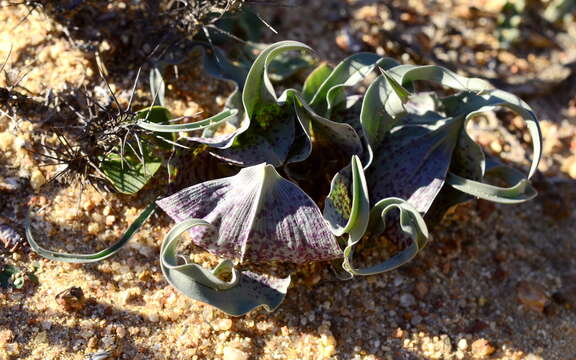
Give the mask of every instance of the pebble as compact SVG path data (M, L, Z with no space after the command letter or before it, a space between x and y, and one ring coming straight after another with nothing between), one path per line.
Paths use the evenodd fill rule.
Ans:
M16 192L20 190L22 186L22 184L20 183L18 178L14 177L9 177L2 180L0 177L0 191L7 192Z
M517 287L517 296L520 303L521 303L529 309L535 311L542 313L545 307L549 304L550 300L545 287L538 283L529 281L520 281Z
M226 331L231 329L232 327L232 320L230 319L224 318L215 322L214 326L213 324L215 330L220 331Z
M118 338L124 338L126 335L126 330L123 326L119 326L121 327L116 328L116 334Z
M423 318L419 315L415 315L410 321L411 324L415 326L416 326L422 323Z
M249 356L247 353L236 348L232 347L225 347L223 350L223 360L248 360Z
M32 173L30 177L30 183L34 191L38 191L45 184L47 180L44 175L41 171L37 169L33 169Z
M81 311L85 307L86 303L86 299L84 296L83 290L79 287L72 287L63 291L56 296L57 303L63 307L65 311L69 312L74 311Z
M415 305L416 304L416 300L414 296L412 294L408 293L405 293L400 296L400 304L404 307L411 307Z
M0 330L0 347L4 347L5 345L9 343L14 339L15 335L13 331L9 329L4 329Z
M336 43L342 50L352 52L357 52L361 50L362 46L360 42L352 33L348 27L346 27L337 33L335 41Z
M472 343L471 348L472 353L474 358L484 358L490 355L495 352L495 349L487 340L483 339L478 339Z
M429 289L428 285L424 282L420 281L421 282L416 283L415 288L416 292L416 296L420 299L422 299L428 294L429 290Z
M540 356L536 355L532 353L531 353L527 355L521 360L545 360Z
M5 224L0 224L0 242L4 247L6 249L14 249L17 245L23 241L22 236L11 227Z
M109 359L112 354L112 352L110 351L99 350L98 352L87 355L85 358L89 360L105 360Z
M457 345L458 349L463 351L467 350L468 346L467 340L466 339L462 339L460 340L459 340Z

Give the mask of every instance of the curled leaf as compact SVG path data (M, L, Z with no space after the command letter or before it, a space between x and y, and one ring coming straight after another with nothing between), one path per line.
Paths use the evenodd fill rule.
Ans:
M487 174L502 180L507 184L507 187L503 187L487 184L480 181L476 181L451 173L448 176L447 183L456 189L470 195L495 202L511 204L524 202L533 198L537 195L536 191L522 173L514 169L499 163L492 162L487 169Z
M489 83L479 79L469 79L437 66L423 66L401 65L388 70L371 85L366 94L361 115L361 121L369 145L369 158L366 165L368 184L373 202L389 197L405 198L421 212L427 213L447 180L450 185L468 194L502 202L520 202L534 197L533 189L527 185L527 180L535 171L541 155L541 135L537 120L528 105L513 95L499 90L493 90ZM510 108L524 118L533 138L534 156L528 177L507 188L500 188L482 183L485 165L483 152L466 134L466 122L483 111L489 111L502 106ZM425 93L407 94L406 89L412 88L414 82L420 80L433 81L461 92L443 99Z
M313 142L318 145L323 145L329 147L333 146L337 147L337 153L341 153L343 157L348 158L354 155L358 155L363 152L363 148L361 140L354 128L348 124L332 121L317 114L307 103L300 94L293 90L288 90L282 95L281 100L289 101L293 103L298 120L300 125L304 131L306 139L306 143L302 146L300 155L289 158L288 162L294 162L306 160L311 151Z
M388 74L400 85L404 86L409 85L408 91L412 86L414 81L424 80L436 83L446 87L461 91L482 92L493 89L492 85L488 82L482 79L474 78L468 78L457 74L447 69L440 66L432 65L419 66L415 65L399 65L388 70Z
M97 262L109 258L118 252L138 231L146 221L155 211L157 206L155 202L152 202L134 221L119 240L109 247L96 253L88 254L60 253L45 249L38 244L34 238L32 233L32 229L30 221L30 214L28 213L25 220L25 234L32 250L38 254L48 259L58 261L73 263L88 263Z
M212 225L203 220L191 218L183 221L174 226L166 236L163 242L161 252L161 265L162 271L169 283L185 295L196 300L212 305L232 316L240 316L261 305L268 311L272 311L280 305L284 298L290 281L290 277L283 279L260 275L250 272L238 272L231 261L227 260L223 261L211 271L207 270L196 264L191 263L179 264L176 249L181 236L185 232L195 227L211 227ZM229 272L232 276L230 281L222 280L220 276Z
M360 269L354 267L352 261L355 248L362 238L350 240L344 252L344 257L343 268L354 275L370 275L384 272L392 270L410 261L426 244L428 240L428 232L426 224L419 211L409 203L399 198L387 198L378 202L371 211L370 216L370 228L372 232L371 236L377 236L383 233L387 228L386 221L386 217L389 212L393 210L398 210L399 214L398 219L401 231L405 234L409 235L412 240L408 247L381 263Z
M317 89L313 96L309 101L310 106L321 115L328 116L333 108L345 101L345 94L343 88L353 86L362 80L378 66L387 69L398 64L397 62L388 58L383 58L376 54L372 53L358 53L347 58L338 64ZM324 76L324 71L320 74L313 73L310 75L315 77L320 75Z
M533 152L531 165L527 176L518 176L518 172L510 168L506 170L498 170L501 174L505 173L506 180L515 179L514 183L505 188L482 183L481 179L468 178L461 174L457 174L458 168L452 170L449 179L449 183L459 190L468 194L496 202L509 203L523 202L533 198L536 194L535 189L530 186L528 181L536 171L542 154L542 135L537 118L529 106L520 99L509 93L499 90L493 90L481 95L473 94L467 94L463 100L464 105L457 109L448 101L448 109L453 112L465 112L465 122L483 112L495 110L500 107L507 107L522 117L531 135ZM498 169L506 167L502 164Z
M353 156L350 166L341 171L332 179L330 192L326 200L323 214L330 225L332 231L337 237L347 233L353 238L361 238L366 230L368 224L370 208L368 189L361 162L357 156Z
M276 57L288 51L300 50L305 51L312 51L309 47L304 44L293 41L283 41L271 45L264 49L254 62L248 74L241 98L241 113L242 118L240 127L228 135L229 142L224 146L218 146L201 138L190 138L190 140L201 142L215 148L211 153L218 157L231 163L243 166L250 166L265 162L278 166L284 165L295 137L295 116L290 107L282 106L279 102L274 88L268 75L268 67ZM205 132L202 137L212 136L215 134Z

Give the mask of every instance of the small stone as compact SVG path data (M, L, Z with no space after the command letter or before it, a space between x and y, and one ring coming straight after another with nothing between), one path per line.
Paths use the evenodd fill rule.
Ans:
M63 307L65 311L69 312L76 311L80 311L84 308L86 304L86 300L84 296L83 290L79 287L72 287L63 291L56 296L57 303Z
M102 341L102 343L105 348L109 348L114 345L115 341L115 339L113 336L107 335L103 337L101 341Z
M400 328L397 328L394 333L393 336L394 338L398 338L399 339L404 337L405 336L405 332Z
M403 277L399 276L395 276L393 281L393 285L396 287L398 287L402 285L404 281Z
M23 185L19 182L18 178L12 177L8 177L10 178L1 179L0 177L0 191L5 192L15 192L20 190L22 186Z
M233 347L228 347L228 346L223 349L223 360L248 360L249 356L248 354L243 351Z
M112 354L112 352L111 351L107 351L100 349L97 352L89 354L85 357L86 359L99 360L106 360L111 358Z
M221 319L215 322L214 326L215 330L220 331L226 331L231 329L233 324L231 319L228 319L224 318L226 319Z
M0 150L4 152L10 151L15 138L14 135L13 135L8 132L4 131L5 132L0 132Z
M137 300L142 296L142 292L141 288L137 287L132 287L134 288L130 288L125 291L124 292L122 298L124 304L128 304Z
M429 292L429 288L427 284L425 282L419 281L421 282L416 283L415 289L416 291L416 295L419 299L423 299L428 293Z
M93 222L89 224L87 228L89 234L94 235L98 235L101 231L101 227L99 223Z
M484 339L480 339L475 341L474 341L471 346L471 350L474 358L484 358L490 355L495 352L495 348L486 340Z
M576 179L576 162L575 162L569 167L568 172L569 176L572 178Z
M87 344L87 348L90 349L95 349L97 347L98 343L98 340L95 336L90 338Z
M408 293L405 293L400 296L400 304L404 307L411 307L415 305L416 304L416 300L414 296L412 294Z
M420 325L423 319L420 315L415 315L410 321L411 324L415 326Z
M105 222L107 226L110 226L114 224L116 220L116 217L112 215L107 215L105 219Z
M52 322L48 321L41 321L40 323L42 328L46 330L50 330L52 326Z
M521 360L542 360L544 359L540 356L536 355L532 353L531 353L527 355Z
M148 316L148 320L152 322L157 322L159 321L159 317L157 313L150 313Z
M520 303L521 303L529 309L535 311L542 313L545 307L549 304L550 300L545 287L538 283L527 281L523 281L518 284L517 289L517 296Z
M0 347L3 347L7 344L11 342L14 338L15 337L13 331L9 329L4 329L0 330Z
M121 327L116 328L116 334L118 338L124 338L126 335L126 330L123 326L119 326Z
M335 40L338 47L345 51L353 52L357 52L361 50L362 46L359 40L352 33L349 28L344 28L337 33Z
M450 354L452 351L452 345L450 339L447 335L444 334L440 336L440 340L438 343L437 347L440 353L444 354L445 355Z
M40 170L36 169L34 169L30 177L30 183L34 191L38 191L46 182L46 179L44 175Z
M22 236L11 227L5 224L0 224L0 243L4 248L9 250L13 252L16 248L23 240Z
M459 350L463 351L467 350L468 346L467 340L466 339L462 339L458 342L457 346Z

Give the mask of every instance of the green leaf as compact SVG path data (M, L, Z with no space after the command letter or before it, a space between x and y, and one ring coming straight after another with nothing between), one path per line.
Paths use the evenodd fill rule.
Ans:
M400 214L398 218L401 230L405 234L409 235L412 241L408 247L381 263L364 268L356 268L353 264L353 258L354 250L360 241L362 237L349 239L348 245L344 251L344 257L343 268L354 275L372 275L392 270L408 262L417 255L419 251L425 247L429 237L426 223L418 211L414 207L404 200L397 198L388 198L379 201L370 212L370 227L373 237L380 235L387 229L386 220L386 215L393 210L398 210Z
M184 53L168 53L172 57L165 56L158 67L162 68L167 65L177 65L189 59L192 53L196 53L203 60L204 71L212 77L232 83L234 89L226 102L225 108L222 112L202 121L186 124L160 126L143 120L139 125L150 131L171 133L186 131L203 130L202 137L192 136L186 139L218 148L223 148L231 146L236 136L248 128L249 123L243 120L243 109L240 92L244 86L248 70L243 64L234 63L229 60L221 50L203 42L190 42L189 50ZM217 131L224 123L236 129L232 134L217 135Z
M159 106L153 106L139 110L136 113L137 125L144 124L142 127L144 128L146 124L152 124L165 125L169 124L171 117L170 111L167 108ZM157 143L159 147L166 149L171 149L175 146L177 138L176 134L160 132L155 139L150 139L152 143ZM144 143L144 147L149 147L148 144ZM150 138L150 135L145 137ZM157 140L163 140L161 141L155 141ZM153 131L148 129L146 130Z
M369 195L362 164L357 156L353 156L351 162L350 166L341 171L332 179L330 193L326 199L323 214L330 226L333 234L336 236L341 236L348 233L351 241L355 241L363 236L368 225L370 209Z
M334 146L335 151L330 155L336 155L340 154L346 159L354 155L358 155L363 152L363 148L361 140L354 128L348 124L335 122L323 117L319 115L310 107L299 93L289 88L281 97L281 102L285 97L287 102L293 103L299 123L304 131L307 139L306 144L303 145L299 152L293 151L293 156L287 160L291 163L305 160L311 152L312 144L312 136L315 144L322 143L329 146Z
M233 145L227 148L211 150L211 154L226 161L231 164L239 165L244 167L256 165L262 163L268 163L276 167L282 166L286 161L294 140L295 132L295 124L293 111L291 111L291 106L282 106L275 104L261 105L255 110L252 116L250 128L245 132L237 136Z
M119 240L109 247L96 253L88 254L60 253L45 249L38 244L33 237L29 210L25 220L25 234L31 249L41 256L50 260L72 263L89 263L101 261L110 257L117 253L138 231L146 221L155 211L157 206L155 202L152 202L134 221Z
M150 86L151 93L153 101L153 105L159 104L161 106L165 106L165 83L162 76L161 70L157 67L153 67L150 72L149 78Z
M159 124L165 124L169 122L171 118L170 111L166 107L160 106L150 106L150 107L142 109L136 112L136 119L140 120L144 120L152 123Z
M320 115L328 116L333 108L345 101L345 94L342 88L354 86L362 80L377 66L387 69L398 64L394 60L387 58L382 58L376 54L372 53L358 53L347 58L338 64L318 89L308 104Z
M532 147L533 151L531 164L527 178L531 178L536 171L542 155L542 135L538 120L536 116L529 105L514 95L501 90L493 90L480 95L472 94L468 94L465 99L466 106L461 111L467 112L466 121L467 121L480 114L487 111L492 111L502 107L508 108L517 114L523 119L532 139Z
M144 129L155 132L164 133L172 133L199 130L220 125L229 120L237 114L239 110L233 109L227 109L206 119L190 123L182 124L165 125L161 123L157 123L156 121L144 121L145 117L138 122L138 126ZM161 117L160 110L161 108L156 110L153 109L152 115L156 113L156 117ZM154 119L151 114L150 120Z
M308 56L291 56L284 53L272 60L272 61L269 65L269 75L271 80L279 82L284 81L291 77L295 75L304 69L312 66L314 62L312 57Z
M195 227L212 225L201 219L189 218L174 226L166 236L162 244L161 253L161 265L162 271L169 283L185 295L191 298L211 305L232 316L239 316L261 306L270 312L274 310L280 305L284 298L290 282L290 277L283 279L262 276L251 272L238 272L231 261L225 260L211 271L205 269L196 264L191 263L179 264L176 250L181 234ZM231 281L224 281L218 276L226 273L232 273Z
M521 116L525 122L532 138L533 154L530 169L527 176L521 176L518 171L503 166L499 166L491 172L498 172L507 183L508 187L500 187L484 183L477 176L470 178L469 174L461 171L462 165L451 168L451 173L448 179L448 183L458 190L473 196L501 203L517 203L529 200L536 196L536 191L527 182L537 169L542 153L542 135L536 116L527 104L512 94L499 90L492 90L480 95L471 94L461 97L463 106L458 107L456 103L449 102L448 111L455 113L465 114L466 121L470 121L474 117L486 111L492 111L501 107L507 107Z
M453 152L457 142L462 120L451 118L437 118L433 115L426 115L416 122L408 121L400 124L394 128L386 135L378 146L373 148L374 157L366 172L368 187L374 204L383 199L391 197L404 198L420 211L424 213L428 210L444 183L452 158Z
M269 66L275 58L289 51L311 51L309 47L301 43L293 41L282 41L266 47L255 60L248 74L240 99L237 96L234 100L239 112L234 118L237 126L232 133L218 136L213 126L207 128L201 137L189 138L189 140L199 142L215 149L209 151L213 155L230 163L242 166L251 166L263 162L267 162L277 166L282 166L285 162L294 139L295 125L294 121L295 115L278 101L275 91L268 74Z
M508 185L505 187L496 186L477 181L472 180L450 173L446 182L456 189L470 195L495 202L509 204L520 203L534 198L537 194L536 190L531 186L527 179L522 173L499 162L490 158L486 171L486 176L497 178L503 181Z
M482 79L474 78L468 78L457 74L443 67L432 65L421 66L413 65L399 65L388 70L388 74L397 81L400 85L412 87L413 82L421 80L430 81L456 90L476 92L481 92L493 89L493 86L488 82Z
M480 79L469 79L437 66L425 66L401 65L384 72L388 76L385 83L380 77L369 87L364 100L361 120L369 145L370 156L367 165L367 178L373 201L388 197L398 197L407 199L420 211L427 213L436 196L440 193L447 176L451 185L468 194L505 202L515 202L526 201L534 196L534 192L526 180L536 171L541 155L541 135L537 120L528 105L513 95L499 90L492 90L491 85ZM481 183L484 172L484 156L479 146L474 143L466 133L466 122L484 111L491 111L500 107L508 107L523 117L533 138L534 155L528 177L513 184L508 188L499 188ZM407 94L405 89L398 89L402 84L412 87L417 80L427 80L461 91L461 93L442 99L426 93ZM444 204L437 203L434 212L455 202L443 197ZM406 106L402 110L395 98L407 97ZM458 203L469 197L458 197ZM437 110L439 102L443 106ZM397 182L400 177L403 181Z
M161 167L162 162L156 159L148 159L143 163L136 159L124 155L124 162L118 154L110 153L102 162L100 168L117 191L124 194L132 195L141 190Z
M306 79L303 87L302 94L303 98L306 102L310 102L320 87L332 72L332 68L328 63L323 62L315 69L310 74Z
M397 113L391 113L386 107L389 102L394 100L395 94L391 88L390 84L384 76L379 76L371 83L366 92L362 103L362 107L360 116L360 120L364 134L367 139L371 149L377 146L382 142L384 137L393 127L397 125L398 121L396 117Z
M532 199L536 196L536 192L529 184L527 179L523 179L510 187L505 188L471 180L461 177L450 172L446 182L456 189L463 192L477 197L495 202L512 204L524 202Z
M386 79L397 96L401 99L403 103L407 102L411 94L408 90L407 90L400 84L391 76L390 76L386 70L381 69L382 74Z
M276 93L268 75L268 67L274 58L285 52L297 50L304 51L313 51L310 47L302 43L294 41L282 41L273 44L264 49L254 62L248 74L242 96L245 111L249 119L258 106L268 102L277 103L277 98Z

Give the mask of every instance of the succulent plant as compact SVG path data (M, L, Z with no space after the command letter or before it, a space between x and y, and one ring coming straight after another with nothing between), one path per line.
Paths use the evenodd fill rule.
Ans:
M219 64L214 72L225 78L234 78L238 88L229 98L222 112L205 120L182 124L169 124L140 119L136 126L158 134L189 132L184 140L202 145L213 161L237 166L236 175L198 183L157 201L157 205L177 222L164 239L161 249L161 268L169 283L191 298L208 303L232 315L241 315L259 306L271 311L281 304L291 280L267 273L265 266L250 267L256 263L282 262L300 264L315 261L331 261L339 276L369 275L391 270L409 261L427 244L429 229L450 206L475 197L503 203L517 203L531 199L536 193L527 181L536 170L541 154L541 135L537 120L528 105L513 95L493 88L486 81L462 77L442 67L404 65L370 53L354 54L334 67L322 63L310 74L300 89L288 88L278 95L269 76L269 69L275 58L289 51L311 52L309 46L293 41L283 41L269 46L260 53L245 76L236 72L231 64ZM498 107L507 107L523 118L533 138L534 158L527 176L486 156L466 132L466 123L477 115ZM353 254L361 242L372 242L384 235L397 251L381 263L363 267L356 264ZM213 270L205 269L177 254L178 243L185 232L194 244L223 259ZM40 248L26 233L34 248L44 256L70 261L90 261L109 256L121 246L97 255L72 256L52 253ZM418 91L418 81L430 82L450 89L450 96ZM355 86L377 71L381 72L361 97L353 93ZM123 238L124 243L155 209L152 203ZM484 182L488 175L498 177L505 185L501 187Z
M233 177L195 185L157 203L178 222L195 218L204 225L189 231L192 242L216 255L241 262L248 260L254 262L280 261L299 263L303 261L328 260L336 256L343 256L342 268L349 276L374 274L392 269L408 261L426 245L428 234L425 218L429 211L439 211L473 196L504 203L522 202L533 197L535 192L524 177L519 179L517 171L503 166L487 167L483 152L466 133L466 122L479 113L503 106L510 108L525 119L534 139L534 160L528 177L534 173L540 157L540 131L534 115L527 105L513 95L494 89L484 80L464 78L441 67L400 65L372 54L356 54L332 69L322 64L307 79L302 91L287 89L278 97L267 75L267 66L277 54L290 50L310 50L303 45L293 42L281 42L271 46L262 52L251 68L242 91L242 105L230 117L221 119L236 129L226 134L212 130L223 123L190 125L189 129L204 129L203 135L188 139L209 145L211 154L219 159L245 168ZM310 198L294 183L282 178L274 168L279 168L289 175L291 163L306 162L314 147L327 141L335 151L321 153L327 163L335 155L353 160L334 176L321 219ZM353 252L360 241L366 241L383 233L402 250L382 263L359 269L353 265ZM345 105L347 99L344 88L354 85L378 66L383 73L372 82L363 99L359 119L348 124L327 119ZM456 91L453 95L441 97L433 93L410 92L419 80L439 83ZM497 173L507 181L519 180L506 189L481 182L486 172ZM294 209L311 209L306 221L291 221ZM343 235L349 236L342 252L335 251L338 240ZM298 246L306 246L311 251L325 248L324 255L303 252ZM179 289L184 287L176 281L170 281ZM270 188L283 188L278 194ZM454 190L462 192L464 196L453 194ZM453 195L444 200L440 194ZM185 281L195 281L193 275Z

